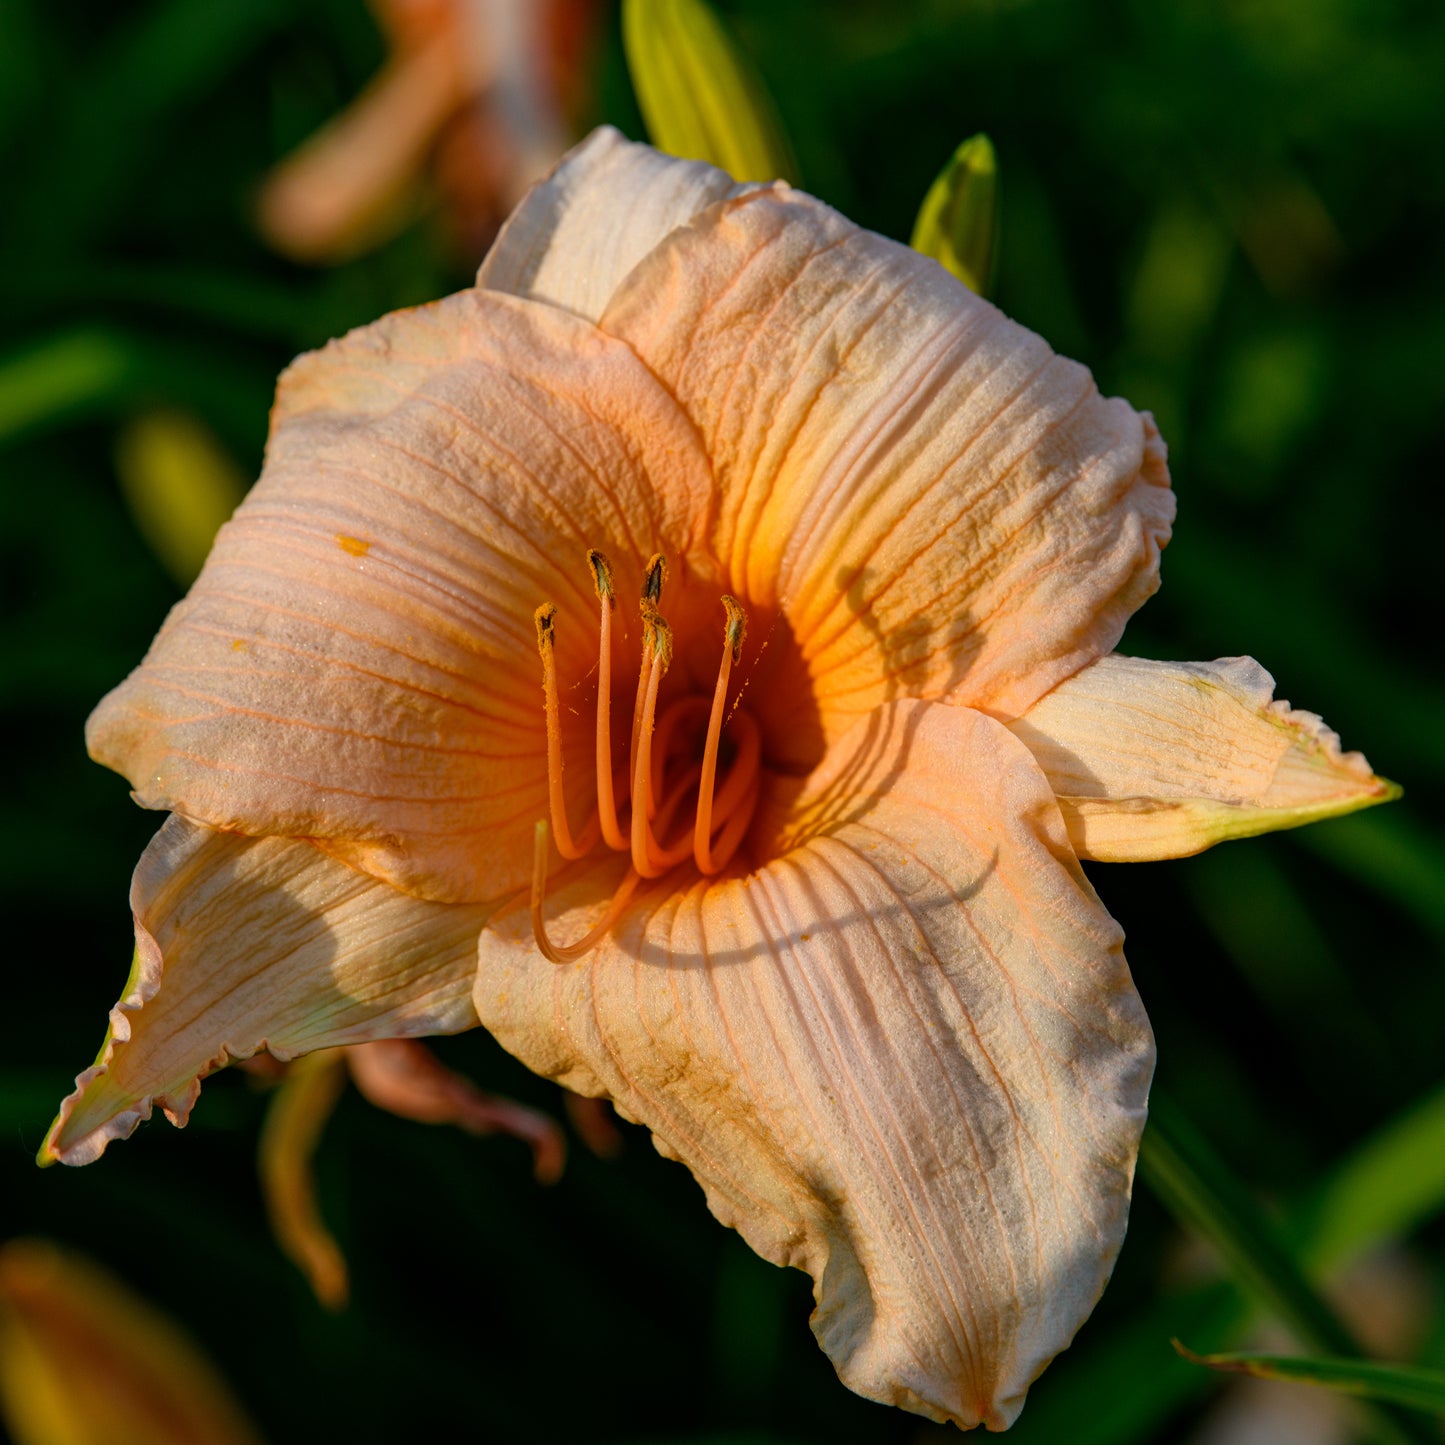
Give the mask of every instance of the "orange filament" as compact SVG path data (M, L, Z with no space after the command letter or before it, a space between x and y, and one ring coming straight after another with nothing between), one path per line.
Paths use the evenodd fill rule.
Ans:
M562 782L563 766L560 715L555 662L555 604L545 603L537 608L534 618L543 670L548 756L549 809L558 850L565 859L574 860L585 856L596 840L597 819L590 820L580 838L574 841L567 817Z
M610 564L602 553L592 549L588 553L600 606L595 755L599 820L602 837L609 847L624 852L630 844L619 826L614 789L610 723L611 674L611 616L615 600Z
M671 631L659 615L653 619L653 642L640 723L635 736L636 743L632 790L631 850L634 869L643 877L654 878L664 871L654 860L656 845L651 833L650 818L654 811L651 781L652 767L651 758L657 696L660 683L670 661Z
M535 616L546 712L549 821L540 819L535 829L531 908L534 935L539 951L555 964L570 962L593 950L615 924L642 880L660 877L691 857L704 875L718 874L732 860L750 825L760 792L761 735L756 720L733 704L734 717L726 716L731 673L740 655L747 619L736 599L724 597L724 648L711 704L699 697L676 698L659 712L659 690L672 661L673 632L659 610L667 568L661 553L648 560L640 601L643 643L626 777L619 781L613 774L611 724L613 573L604 555L592 549L587 555L599 603L596 735L597 811L579 835L572 834L565 806L559 693L555 655L556 607L549 603L538 608ZM600 836L612 850L630 853L630 865L602 918L573 944L558 944L547 935L544 917L549 851L553 838L563 859L578 860L590 852ZM703 756L669 781L669 768L681 764L676 745L703 716L708 717ZM723 780L717 778L723 727L731 729L734 757ZM696 796L695 819L674 836L674 816L689 798ZM618 800L630 795L630 817L620 817Z
M611 901L606 912L596 925L573 944L563 945L553 943L547 933L543 916L543 905L546 887L549 843L549 832L546 820L538 820L534 832L534 861L531 900L531 914L535 941L540 952L554 964L564 964L580 958L595 948L620 916L640 880L636 870L629 868Z
M657 609L644 595L640 608L643 632L641 658L637 688L635 695L627 779L630 791L632 779L635 775L638 744L649 670L652 657Z
M663 711L657 721L652 748L652 787L654 800L661 794L664 774L672 746L685 725L699 721L708 715L708 704L703 698L689 697L675 701ZM658 823L657 833L665 831ZM650 817L657 816L655 808Z
M726 615L723 650L707 730L694 833L694 854L699 870L707 875L716 871L711 852L711 830L718 752L728 687L732 666L739 656L746 627L746 614L734 598L725 595L722 600Z

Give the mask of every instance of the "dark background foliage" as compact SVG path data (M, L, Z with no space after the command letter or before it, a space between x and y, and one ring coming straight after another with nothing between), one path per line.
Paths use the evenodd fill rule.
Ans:
M358 91L383 57L382 42L358 0L5 0L0 19L0 591L4 612L0 699L9 762L0 799L0 874L7 936L0 1234L42 1233L87 1250L184 1323L216 1359L275 1445L317 1438L767 1442L918 1441L934 1427L850 1396L811 1341L807 1279L766 1266L711 1220L691 1179L632 1130L622 1159L604 1164L575 1143L562 1183L539 1191L522 1145L400 1123L347 1096L318 1158L324 1207L352 1262L356 1299L345 1315L325 1315L270 1240L255 1185L254 1147L266 1097L235 1070L210 1082L184 1135L156 1121L88 1170L37 1172L30 1161L56 1104L95 1049L130 959L127 877L155 825L83 751L86 712L136 662L177 591L130 521L115 480L117 428L155 404L190 410L255 474L275 373L296 353L348 327L465 284L468 272L425 218L375 254L329 271L291 267L258 242L249 213L260 175ZM999 304L1159 419L1171 449L1181 517L1160 593L1128 631L1124 650L1166 657L1259 656L1290 699L1319 711L1407 793L1391 808L1166 864L1090 870L1129 935L1128 955L1159 1037L1159 1081L1255 1194L1286 1216L1307 1203L1350 1151L1445 1084L1445 685L1440 671L1441 459L1445 405L1445 9L1429 0L857 0L826 4L749 2L723 6L779 101L809 188L873 229L905 238L928 182L964 134L991 132L1004 178ZM1037 1385L1016 1437L1113 1445L1189 1439L1221 1398L1216 1380L1174 1359L1168 1337L1223 1345L1241 1310L1216 1269L1142 1186L1114 1283L1073 1349ZM1408 1353L1445 1368L1440 1200L1418 1207L1384 1274L1415 1315ZM489 1087L557 1113L560 1099L479 1032L441 1044L445 1058ZM597 64L595 115L643 136L611 15Z

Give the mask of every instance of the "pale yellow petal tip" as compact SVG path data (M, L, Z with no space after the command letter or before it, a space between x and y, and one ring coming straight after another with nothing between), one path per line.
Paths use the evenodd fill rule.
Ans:
M1251 658L1228 658L1206 663L1165 663L1114 655L1098 660L1053 691L1012 727L1039 761L1054 788L1077 856L1095 861L1132 862L1187 857L1218 843L1338 817L1400 797L1400 786L1374 774L1362 753L1344 751L1336 734L1316 715L1274 697L1274 679Z
M1104 800L1061 796L1058 801L1077 856L1098 862L1144 862L1191 857L1217 844L1300 827L1340 817L1400 798L1404 789L1391 781L1372 775L1368 783L1356 789L1293 807L1248 806L1201 798L1170 799L1134 798Z
M58 1114L52 1122L42 1143L36 1154L35 1160L37 1167L44 1169L52 1166L60 1161L60 1156L54 1147L54 1142L63 1121Z

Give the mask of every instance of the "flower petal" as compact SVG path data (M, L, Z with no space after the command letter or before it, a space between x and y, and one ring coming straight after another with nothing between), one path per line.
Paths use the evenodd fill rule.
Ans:
M176 1126L184 1125L207 1073L264 1048L283 1059L330 1046L401 1036L457 1032L477 1022L468 998L477 938L489 911L479 906L420 902L337 862L304 841L223 835L172 816L153 839L137 866L131 890L137 953L124 997L111 1012L109 1032L96 1063L80 1075L41 1148L41 1162L89 1163L114 1139L127 1137L157 1103Z
M858 227L810 197L776 185L715 206L653 250L622 285L600 324L632 345L697 422L721 491L711 542L734 592L756 605L780 607L811 674L829 740L881 701L901 695L948 698L1007 719L1023 711L1049 688L1113 646L1131 613L1152 593L1174 509L1162 444L1151 421L1120 400L1101 399L1088 372L975 296L934 262Z
M1058 798L1077 855L1100 861L1144 861L1188 856L1221 841L1295 826L1349 812L1398 796L1398 788L1373 774L1360 752L1342 753L1338 737L1315 715L1273 700L1274 679L1252 658L1228 658L1209 663L1171 663L1110 654L1059 685L1010 728L1035 754Z
M356 1088L376 1107L421 1124L452 1124L473 1135L507 1134L526 1143L532 1149L535 1178L544 1185L558 1181L565 1165L566 1148L561 1129L551 1117L511 1099L484 1092L464 1076L446 1067L428 1047L413 1039L388 1039L351 1047L345 1055Z
M702 162L679 160L642 145L626 141L615 129L603 126L565 156L552 173L531 189L500 232L478 273L477 285L546 302L594 321L601 315L617 288L637 263L672 231L715 202L743 193L748 187L738 185L724 172Z
M231 831L313 838L354 864L421 895L448 901L483 901L524 885L530 874L531 826L545 810L545 746L533 612L546 599L564 608L557 650L563 677L582 678L596 665L596 604L586 548L602 548L636 587L651 550L684 551L708 514L711 480L693 428L629 349L571 315L513 298L475 290L382 320L296 362L280 383L264 474L219 539L195 587L171 614L140 668L100 704L87 730L93 756L129 777L139 802Z
M815 1280L814 1330L846 1383L861 1394L964 1426L1009 1424L1043 1364L1065 1346L1100 1294L1122 1238L1153 1053L1150 1031L1121 954L1121 934L1082 877L1045 778L1003 726L972 710L906 701L882 709L834 749L798 797L774 796L758 848L774 859L750 874L643 893L589 962L556 968L535 951L524 908L498 914L483 934L475 1002L483 1024L530 1067L584 1094L609 1096L700 1179L713 1212L770 1261L805 1268ZM575 937L598 902L595 878L563 883L552 903L559 937Z
M338 1311L346 1307L351 1289L346 1258L327 1226L320 1210L313 1162L320 1140L346 1086L346 1055L340 1050L320 1050L294 1063L271 1099L258 1145L258 1174L272 1230L280 1249L305 1276L318 1302L325 1308Z

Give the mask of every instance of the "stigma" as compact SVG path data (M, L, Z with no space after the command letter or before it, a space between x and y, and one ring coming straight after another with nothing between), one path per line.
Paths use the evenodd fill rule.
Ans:
M722 596L721 658L711 700L697 694L667 698L664 686L677 643L662 608L668 561L655 553L645 568L638 606L642 635L641 658L633 702L626 768L614 767L612 704L613 616L617 602L612 566L603 553L591 549L586 555L599 605L595 742L596 808L579 831L570 824L563 779L563 743L556 655L557 608L549 602L538 607L534 617L542 669L548 784L548 814L535 827L531 912L538 951L556 964L570 962L590 952L614 925L642 880L656 880L689 863L706 877L726 869L744 839L759 797L761 738L757 723L735 700L731 717L726 714L733 670L740 658L747 627L746 612L733 596ZM581 939L561 945L549 936L543 918L550 844L567 860L581 860L600 845L628 856L630 864L603 917ZM732 758L721 779L719 762L726 728Z

